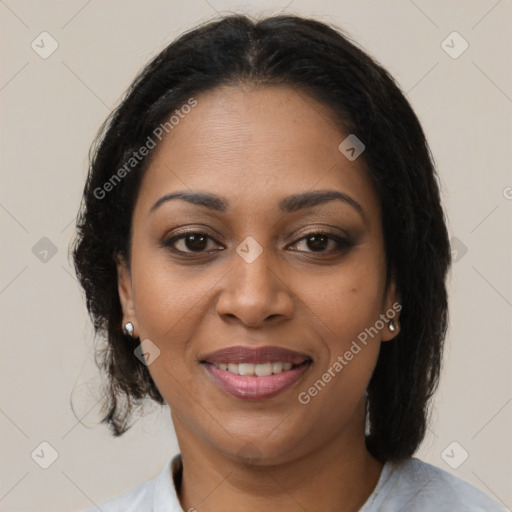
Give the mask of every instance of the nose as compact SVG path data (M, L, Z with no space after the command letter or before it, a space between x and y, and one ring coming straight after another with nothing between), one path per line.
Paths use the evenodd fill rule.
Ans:
M293 315L295 305L290 285L272 262L269 251L265 249L254 261L246 260L237 253L233 253L231 269L223 280L224 286L217 302L217 314L225 321L237 320L248 327L257 327L285 319L290 319Z

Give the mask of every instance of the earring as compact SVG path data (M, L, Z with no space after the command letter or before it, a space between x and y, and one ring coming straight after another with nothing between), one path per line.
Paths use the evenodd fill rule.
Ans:
M134 328L133 324L131 322L127 322L124 326L123 329L124 333L129 336L133 338Z
M389 322L389 329L391 332L395 332L396 331L396 327L393 319L392 318Z

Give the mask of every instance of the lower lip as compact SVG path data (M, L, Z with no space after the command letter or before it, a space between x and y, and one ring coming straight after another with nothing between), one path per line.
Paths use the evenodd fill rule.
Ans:
M256 400L274 397L294 385L311 366L311 362L306 362L298 366L280 373L267 376L243 376L237 375L226 370L222 370L209 363L202 363L215 382L226 392L234 397L249 400Z

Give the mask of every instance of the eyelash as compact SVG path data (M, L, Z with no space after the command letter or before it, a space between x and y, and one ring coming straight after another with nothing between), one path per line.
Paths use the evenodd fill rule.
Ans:
M344 238L322 230L313 230L295 241L292 245L294 245L313 236L323 236L336 243L336 248L331 251L321 251L317 252L313 251L297 251L300 252L304 252L315 255L323 255L343 252L350 248L354 245L348 238ZM206 237L210 240L213 240L217 243L213 238L206 233L199 231L184 231L169 238L163 241L161 246L168 248L178 255L186 257L195 257L212 253L217 251L219 249L199 251L182 251L175 248L174 245L177 241L184 239L190 235L201 235Z

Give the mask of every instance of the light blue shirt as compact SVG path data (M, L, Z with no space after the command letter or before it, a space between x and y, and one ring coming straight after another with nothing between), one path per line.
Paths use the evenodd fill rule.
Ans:
M398 464L388 462L384 464L376 487L359 512L510 512L505 507L494 501L485 494L473 486L443 470L414 458ZM183 512L175 488L174 480L181 470L181 455L177 454L167 462L163 469L155 479L147 481L116 497L88 509L82 512Z

